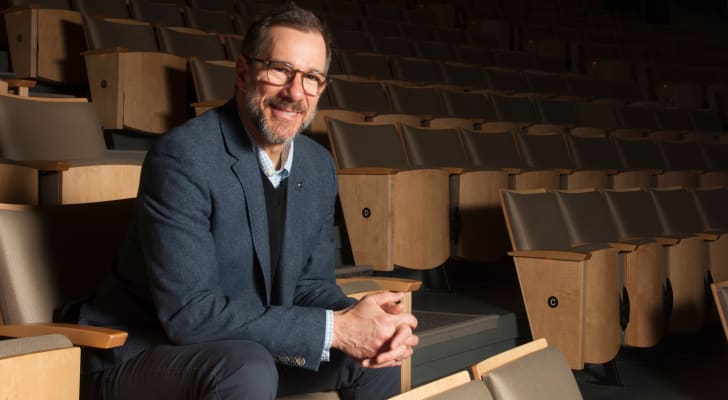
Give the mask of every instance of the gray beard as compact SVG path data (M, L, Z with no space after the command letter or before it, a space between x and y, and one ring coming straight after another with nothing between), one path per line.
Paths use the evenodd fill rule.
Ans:
M315 109L311 113L307 119L299 126L294 135L287 139L280 138L275 136L270 126L266 120L255 96L250 95L251 91L247 91L246 96L246 107L252 122L266 141L271 144L277 145L284 144L292 140L311 125L316 113Z

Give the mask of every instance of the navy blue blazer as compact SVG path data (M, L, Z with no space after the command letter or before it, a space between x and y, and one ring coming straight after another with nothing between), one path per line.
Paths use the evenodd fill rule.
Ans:
M325 309L342 309L354 303L335 285L334 268L333 218L337 185L336 171L329 152L309 138L299 135L295 140L294 157L288 181L287 209L280 260L275 279L271 278L267 218L262 177L255 153L239 119L235 100L220 108L209 111L160 137L145 159L134 215L124 247L109 279L95 299L80 308L80 323L118 328L130 332L126 345L109 353L91 353L84 370L97 370L129 358L155 343L188 344L229 339L245 339L261 343L280 362L314 370L319 366L325 331Z

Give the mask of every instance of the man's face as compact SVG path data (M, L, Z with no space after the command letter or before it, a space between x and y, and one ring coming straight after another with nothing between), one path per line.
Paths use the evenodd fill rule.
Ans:
M310 124L314 117L319 96L312 96L305 93L302 84L302 74L298 72L291 83L281 86L276 86L266 82L266 65L255 61L247 62L241 58L237 60L237 90L239 113L246 127L253 130L252 134L271 145L283 144L305 129ZM256 57L265 60L284 62L293 66L296 70L325 72L326 50L324 40L320 34L303 32L288 27L274 26L268 30L267 44Z

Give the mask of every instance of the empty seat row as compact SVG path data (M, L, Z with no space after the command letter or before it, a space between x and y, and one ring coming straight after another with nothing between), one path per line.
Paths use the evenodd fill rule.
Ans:
M333 34L333 47L342 51L370 53L377 53L390 56L409 57L415 57L452 62L458 62L486 66L496 66L517 69L539 70L553 72L566 72L565 62L563 58L547 57L530 52L509 50L501 50L491 47L456 44L443 41L423 39L413 39L394 36L386 36L358 31L338 31Z
M706 283L710 280L724 280L727 273L726 255L728 250L724 233L728 225L728 215L721 203L728 200L728 192L725 188L705 190L678 189L560 192L529 192L503 191L501 201L514 251L510 253L514 258L533 337L545 337L563 351L573 368L581 369L585 363L605 363L615 357L621 345L647 347L657 344L665 332L694 333L702 328L706 314L705 303Z
M472 260L492 261L504 256L508 248L502 216L493 210L498 208L498 190L543 188L558 189L615 188L643 188L681 185L689 187L728 186L728 166L722 165L713 170L677 164L681 154L705 146L707 152L726 152L726 144L669 143L659 144L651 141L621 140L567 136L561 134L545 135L516 134L506 131L485 132L456 128L430 128L399 124L364 122L364 116L353 113L340 120L335 113L326 117L330 145L340 172L350 169L385 168L393 173L413 169L443 169L449 173L451 184L446 194L450 202L451 256ZM374 224L373 220L359 214L360 209L370 207L366 205L356 206L365 198L349 195L342 184L341 195L348 229L357 263L375 263L367 259L368 254L377 255L377 251L366 241L372 239L363 232L357 237L357 224ZM639 164L649 149L668 154L675 167ZM357 198L346 201L348 195ZM349 176L341 179L355 179Z
M440 89L435 85L421 86L391 82L339 77L334 76L320 102L320 107L382 114L391 113L402 113L426 116L430 118L450 117L469 118L482 121L505 121L522 123L531 132L578 130L587 134L623 136L645 136L653 132L663 132L666 138L677 139L696 131L706 133L699 136L703 139L715 141L723 129L715 110L686 110L673 108L634 106L625 106L618 103L569 98L551 98L525 93L510 94L488 91L464 91L447 85Z

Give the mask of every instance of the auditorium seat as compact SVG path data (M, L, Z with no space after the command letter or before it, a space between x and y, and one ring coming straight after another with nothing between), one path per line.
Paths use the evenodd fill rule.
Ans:
M668 235L696 235L705 241L707 257L707 269L714 282L728 280L728 238L725 234L726 231L712 229L704 224L699 207L691 191L684 189L674 188L676 189L657 189L649 190L662 224L664 232Z
M396 126L389 124L382 125L355 123L328 119L329 137L339 176L339 195L355 262L360 265L372 265L375 270L391 271L397 265L413 269L432 269L442 264L450 254L449 243L449 193L447 172L437 169L411 169Z
M97 109L104 129L130 129L148 133L160 134L181 123L187 119L188 102L187 97L187 59L171 54L162 52L158 49L151 25L136 21L105 20L85 16L84 28L87 32L90 50L84 54L88 72L88 82L92 100Z
M477 131L461 129L462 136L466 151L477 168L499 168L509 173L509 187L518 190L524 190L540 188L555 189L560 188L560 175L558 170L552 169L529 169L522 157L515 135L512 131L500 129L497 125L492 127L487 131Z
M705 274L706 256L705 247L701 238L690 235L669 235L664 229L651 196L647 191L631 189L605 191L604 193L619 230L620 238L656 238L657 242L665 245L667 262L668 296L672 296L671 309L668 324L668 332L677 333L695 333L702 328L705 316Z
M72 84L81 84L85 82L85 73L83 60L80 54L86 49L82 24L81 15L78 11L70 10L68 1L55 1L49 0L39 5L37 1L21 6L9 8L3 11L7 34L14 39L8 41L13 72L17 78L27 78L45 80L53 83Z
M207 61L196 59L192 59L189 63L189 67L198 101L192 104L198 115L210 108L223 104L233 96L235 89L236 72L235 67L235 63L231 61Z
M612 361L619 351L621 336L619 302L621 290L619 279L617 250L605 244L577 245L573 240L555 194L541 191L520 192L507 190L501 192L501 204L505 216L513 250L509 255L513 256L525 305L532 337L544 338L563 352L571 368L581 370L586 363L602 364Z
M389 400L452 400L459 399L482 400L491 400L492 398L487 388L483 382L479 380L471 380L470 375L467 371L460 371L417 387L408 391L389 398Z
M99 203L37 207L3 205L0 209L0 242L5 250L0 258L0 311L3 316L3 323L0 327L0 335L10 337L34 336L55 333L64 335L75 345L105 349L122 346L126 339L126 332L109 329L51 322L55 308L89 295L98 288L106 273L110 269L126 231L133 201L128 199ZM79 364L73 368L78 372ZM34 379L44 378L40 375Z
M180 27L164 27L160 26L156 28L159 41L159 50L167 53L176 55L180 57L189 58L195 57L204 60L224 60L228 59L221 38L217 34L204 32L192 28Z
M553 170L560 175L560 184L555 188L571 189L606 188L608 184L607 170L599 169L590 169L578 170L574 169L568 153L568 149L563 134L559 133L542 133L538 134L517 134L516 137L521 156L527 168L533 170Z
M537 398L548 399L581 400L582 396L576 381L562 352L557 346L550 346L546 338L539 338L495 355L472 366L471 371L476 381L482 380L485 384L494 400L519 399L533 399ZM463 399L472 397L451 397L455 399Z
M220 11L224 11L230 13L235 12L237 8L237 0L187 0L187 3L191 6L200 9Z
M165 3L148 0L129 0L129 7L132 15L135 19L151 23L161 24L167 26L184 26L184 21L181 9L178 5L171 3Z
M481 124L487 121L493 121L497 119L493 105L488 97L480 92L476 92L441 89L440 93L446 109L448 117L464 118L472 120L475 124Z
M420 120L426 121L434 118L447 116L448 114L439 92L434 87L417 87L407 86L390 83L385 83L384 86L391 104L393 112L401 114L408 114L420 116Z
M232 14L228 11L204 8L190 7L185 7L183 10L184 17L186 22L186 26L203 31L221 34L232 34L237 32L233 23Z
M615 189L636 188L641 188L645 189L653 185L653 172L649 170L633 169L626 169L622 167L617 149L614 142L605 136L586 136L567 134L566 139L573 164L576 169L599 169L607 171L607 187Z
M650 186L653 187L668 187L673 186L696 187L697 183L697 175L695 170L673 170L669 168L657 142L645 139L633 139L627 138L623 139L615 138L614 142L616 146L620 157L621 169L628 170L643 170L650 171L654 177Z
M416 57L417 53L412 40L403 37L383 36L376 34L371 34L370 39L372 43L374 51L383 54L391 56L408 57Z
M394 78L398 80L420 85L431 84L444 84L445 78L439 62L434 60L411 57L391 57L390 62Z
M445 83L452 85L475 90L486 88L488 87L488 83L480 67L476 65L467 64L455 62L442 62L442 66Z
M394 79L390 65L388 56L375 53L366 53L342 51L339 56L342 72L345 74L352 75L364 78L382 80L390 80ZM328 75L333 75L330 71Z
M706 144L688 141L663 141L657 142L666 164L668 170L681 171L692 171L696 179L695 186L700 187L728 186L728 164L723 157L727 155L725 146L720 146L720 144ZM710 160L708 156L714 156ZM690 187L688 184L683 186Z
M410 165L417 168L442 168L450 174L450 200L451 220L457 221L451 228L451 237L453 242L452 257L481 262L496 261L504 257L508 249L507 235L503 227L503 219L499 209L498 190L508 188L509 175L506 171L496 168L477 168L468 156L456 129L438 129L401 125L401 132Z
M370 18L368 17L363 20L365 26L368 33L381 36L398 37L402 36L400 28L400 23L401 22L387 19Z
M384 114L393 112L388 96L383 86L379 81L375 81L359 79L343 79L340 77L335 77L327 84L327 91L330 95L333 108L346 109L352 111L373 113L374 114Z
M476 46L462 45L458 47L459 61L468 64L484 66L496 66L496 61L495 56L489 48Z
M665 324L663 289L665 284L666 268L663 246L656 242L654 238L628 238L620 237L616 222L603 195L599 191L589 190L556 192L556 195L574 243L582 244L591 243L607 243L612 247L619 249L619 274L622 288L621 299L621 325L623 332L623 345L638 347L651 347L657 345L663 335Z
M0 157L21 162L33 162L37 169L44 171L39 178L39 200L42 204L73 203L108 200L136 196L143 152L106 150L103 134L94 106L83 99L47 99L6 95L0 97Z
M370 52L374 52L375 50L369 34L362 30L356 30L352 27L348 29L332 30L332 48L353 51Z
M550 73L537 71L524 71L522 74L528 83L530 92L536 93L552 97L559 97L570 96L569 90L566 84L566 81L561 74Z
M94 0L71 0L71 5L74 10L78 10L83 15L92 15L109 18L118 18L127 19L131 17L125 0L106 0L102 1Z
M490 89L503 92L504 94L517 93L529 93L529 85L519 70L495 67L487 67L482 70L487 80L489 90Z
M451 43L439 41L425 41L421 40L414 42L415 47L418 57L427 59L436 60L443 62L457 59L457 50Z

